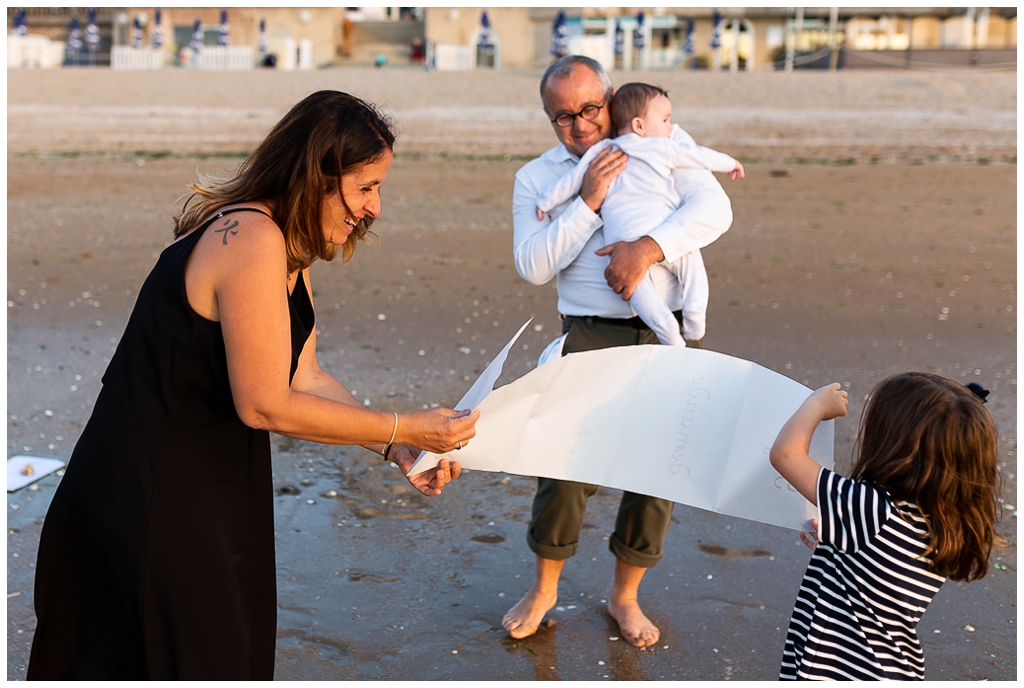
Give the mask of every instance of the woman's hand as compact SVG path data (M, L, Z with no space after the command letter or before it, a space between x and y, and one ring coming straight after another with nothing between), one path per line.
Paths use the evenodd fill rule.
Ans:
M422 494L426 496L436 496L440 494L444 486L453 480L457 479L461 473L461 467L458 462L449 463L448 459L442 459L436 469L426 471L410 477L408 473L415 461L419 453L418 449L404 445L394 445L389 453L390 460L398 466L406 476L410 484Z
M420 448L437 454L441 454L464 448L475 435L475 424L479 416L479 410L471 412L467 410L455 411L444 408L434 408L401 416L397 435L399 443Z

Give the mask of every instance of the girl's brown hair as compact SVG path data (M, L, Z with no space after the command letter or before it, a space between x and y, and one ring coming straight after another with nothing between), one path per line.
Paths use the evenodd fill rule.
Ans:
M979 399L962 385L934 374L909 372L893 376L879 383L871 393L863 413L858 440L859 454L852 477L858 480L869 480L886 489L894 499L916 504L928 522L930 539L927 553L936 572L955 580L973 581L984 577L995 538L998 434L994 421Z
M611 113L614 125L617 130L628 126L633 119L639 117L644 118L651 101L661 95L668 97L667 91L657 86L638 82L626 83L615 91L611 103Z
M341 187L341 176L360 166L376 162L393 149L395 135L389 121L370 104L352 95L335 91L320 91L310 95L293 107L240 166L236 175L230 179L203 177L189 187L193 192L185 202L181 214L175 217L175 238L185 234L221 208L235 203L262 202L270 207L274 220L284 235L289 273L306 268L318 259L333 260L337 248L328 242L322 229L321 212L324 199ZM351 259L357 241L365 241L373 218L363 217L342 247L344 261Z

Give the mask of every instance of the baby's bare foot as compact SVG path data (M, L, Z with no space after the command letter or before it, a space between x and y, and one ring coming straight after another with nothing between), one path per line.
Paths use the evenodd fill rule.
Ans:
M623 638L632 645L636 647L645 647L654 645L660 639L660 631L643 613L636 600L624 600L617 602L611 600L608 604L608 612L618 623Z
M513 639L521 639L533 635L538 629L546 614L555 604L557 600L557 593L545 594L532 589L503 617L502 625Z

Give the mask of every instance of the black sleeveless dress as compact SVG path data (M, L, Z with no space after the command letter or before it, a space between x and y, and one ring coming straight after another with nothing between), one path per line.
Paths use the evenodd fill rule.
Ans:
M268 433L245 426L234 410L221 325L197 315L188 302L185 284L186 261L202 234L225 214L252 209L238 208L223 212L164 250L141 290L125 331L102 380L103 388L48 510L40 540L35 585L35 608L38 620L28 671L28 679L273 679L276 634L276 590L271 459ZM311 302L301 271L289 300L292 341L291 376L315 321Z

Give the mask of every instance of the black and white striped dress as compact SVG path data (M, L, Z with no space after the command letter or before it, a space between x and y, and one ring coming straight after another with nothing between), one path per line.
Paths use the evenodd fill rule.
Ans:
M781 679L903 680L924 679L924 658L915 628L945 579L932 571L930 561L923 557L928 541L927 523L916 506L907 502L894 502L884 489L872 483L853 481L822 467L818 477L819 543L805 572L787 634L780 675Z

